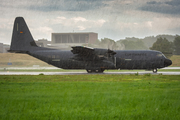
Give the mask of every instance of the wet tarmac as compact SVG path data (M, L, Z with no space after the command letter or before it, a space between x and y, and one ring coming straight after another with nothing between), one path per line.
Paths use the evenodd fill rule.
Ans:
M139 75L148 74L156 75L160 74L165 75L180 75L180 72L161 72L153 73L152 71L148 71L136 72L138 71L132 72L133 71L129 72L120 72L122 71L116 72L109 72L99 73L95 73L79 72L14 72L4 71L6 72L2 71L4 72L0 72L0 75L38 75L42 74L47 75L84 75L99 74L103 75L114 74L119 74L119 75L123 74L127 75L132 74L136 74L138 73Z

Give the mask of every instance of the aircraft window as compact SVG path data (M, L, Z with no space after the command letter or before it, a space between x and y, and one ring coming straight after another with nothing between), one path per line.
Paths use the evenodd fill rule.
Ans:
M160 54L157 54L158 57L162 57L164 55Z
M166 58L164 54L161 55Z

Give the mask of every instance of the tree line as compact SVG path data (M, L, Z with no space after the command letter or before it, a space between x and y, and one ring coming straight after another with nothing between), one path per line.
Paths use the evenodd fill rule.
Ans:
M180 55L180 36L176 36L173 42L168 41L166 38L161 38L161 37L157 39L158 40L154 43L152 47L150 47L150 50L155 50L160 51L168 57L172 56L173 54L178 55Z
M95 44L88 45L91 47L95 47L108 49L117 50L150 50L155 50L160 51L168 57L169 57L174 54L176 55L180 55L180 36L178 35L177 34L174 38L174 40L173 41L171 35L169 38L171 37L171 40L169 40L163 36L159 36L156 38L156 42L154 39L155 42L150 44L153 45L150 47L146 45L148 43L147 40L145 45L145 43L143 39L133 38L128 38L124 40L120 40L115 42L114 40L108 38L104 38L100 40L97 40ZM150 39L149 42L151 41Z

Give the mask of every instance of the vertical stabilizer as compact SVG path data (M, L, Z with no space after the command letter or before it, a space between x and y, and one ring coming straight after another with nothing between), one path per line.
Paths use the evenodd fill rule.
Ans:
M13 32L12 36L10 50L8 51L13 52L27 52L34 47L38 47L37 46L29 30L23 17L17 17L14 22Z

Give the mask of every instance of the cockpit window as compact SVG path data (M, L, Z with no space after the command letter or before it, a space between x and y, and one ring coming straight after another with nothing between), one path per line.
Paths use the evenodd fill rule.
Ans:
M166 58L166 57L163 53L162 56Z
M166 58L164 54L160 53L159 53L155 56L161 57L162 57L162 56Z

